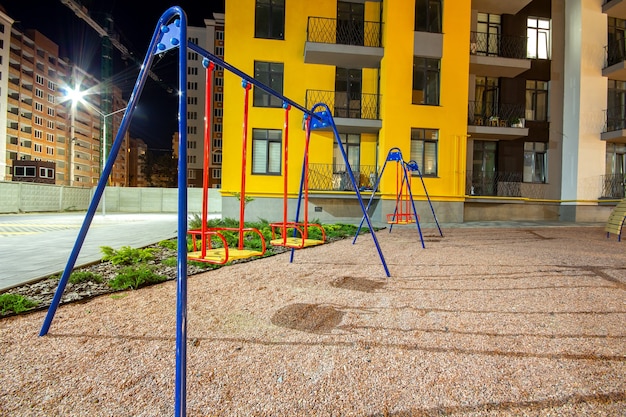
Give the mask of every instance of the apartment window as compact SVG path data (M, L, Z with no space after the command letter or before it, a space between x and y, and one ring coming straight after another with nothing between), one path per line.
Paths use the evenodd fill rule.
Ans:
M40 153L42 152L42 148L43 149L41 144L34 144L34 151Z
M527 57L533 59L550 59L551 46L550 27L550 20L548 19L528 17L527 22Z
M42 167L40 167L39 172L39 176L42 178L46 178L53 179L55 174L54 169L50 168Z
M611 175L618 175L623 178L626 174L626 145L617 143L607 143L606 152L606 174Z
M36 175L36 167L32 166L18 166L14 168L14 174L15 176L24 177L35 177Z
M44 79L42 75L36 74L35 77L36 83L40 85L44 85Z
M215 47L215 55L218 56L223 56L224 54L224 47L220 46L216 46L218 47Z
M413 85L412 104L435 105L439 105L440 64L440 60L420 57L414 57L413 70Z
M34 137L37 139L42 139L43 137L43 132L40 130L35 129L34 132Z
M411 161L415 161L418 165L420 171L423 176L437 176L438 138L438 130L434 129L420 128L411 128L411 149L410 153ZM418 175L418 172L412 172L412 175Z
M39 89L40 88L35 88L35 93L36 97L41 98L43 99L44 95L44 94L43 90Z
M54 142L54 135L50 133L46 133L46 140L49 142Z
M499 56L500 46L501 22L501 16L496 14L478 13L477 18L477 29L476 38L471 46L471 51L476 53L478 55L495 56Z
M285 0L256 0L255 25L255 38L275 39L282 40L284 39L285 18Z
M214 138L212 141L212 145L214 149L217 149L222 147L222 139L220 138Z
M526 110L525 115L527 120L542 121L548 121L548 82L546 81L526 80Z
M339 134L339 138L346 154L348 162L352 170L359 171L360 161L360 146L361 138L359 134ZM347 172L347 168L341 151L337 142L335 140L333 148L333 173Z
M282 131L273 129L252 129L252 174L271 175L281 175L282 136Z
M416 0L415 5L415 31L437 33L442 33L441 12L441 0Z
M39 112L43 112L43 104L38 102L35 102L35 110Z
M255 79L282 95L283 89L284 68L282 63L276 63L255 61L254 66L254 71ZM253 105L257 107L282 107L282 101L281 99L266 92L254 85L253 98Z
M626 82L624 81L613 80L609 79L608 82L607 107L606 130L607 132L623 129L625 128L626 112Z
M547 144L543 142L524 142L524 156L523 179L524 182L535 183L545 183L547 174Z
M54 82L50 81L48 81L47 86L48 84L48 89L52 91L55 91L56 89L56 84Z
M52 147L48 147L47 145L46 150L46 154L49 155L54 155L54 148Z
M220 153L213 153L212 156L212 164L215 165L220 165L222 162L222 154Z
M54 105L55 101L55 96L51 94L48 94L47 99L49 103L53 103Z
M221 177L221 169L213 169L211 170L212 174L212 178L215 179L220 179Z

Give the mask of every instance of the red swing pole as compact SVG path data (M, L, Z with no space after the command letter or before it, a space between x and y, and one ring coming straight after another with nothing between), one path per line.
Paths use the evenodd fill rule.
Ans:
M288 148L289 126L289 111L291 108L290 104L284 103L283 106L285 109L284 130L285 134L284 167L284 185L283 208L283 226L282 230L283 244L286 245L287 241L287 221L288 199Z
M309 179L309 172L308 168L309 160L309 153L310 133L311 135L310 126L310 122L311 118L309 115L306 120L305 127L305 133L306 137L305 141L304 170L304 185L304 217L303 238L305 242L308 237L308 201L309 189L308 185Z
M241 189L240 196L240 207L239 238L238 249L243 251L244 231L243 232L244 225L245 199L246 168L247 152L248 124L249 94L251 87L251 83L243 79L242 84L245 90L244 95L244 109L243 132L242 155Z
M203 194L202 217L201 233L202 235L202 259L206 258L207 242L207 238L208 202L208 187L209 165L209 158L211 146L210 123L209 123L211 111L212 99L211 89L213 72L215 67L214 62L210 62L206 75L206 82L205 109L204 132L204 155L203 166L204 170L203 181Z

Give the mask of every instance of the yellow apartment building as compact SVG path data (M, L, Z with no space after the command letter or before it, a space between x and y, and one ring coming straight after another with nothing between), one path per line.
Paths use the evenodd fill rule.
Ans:
M389 150L399 148L405 161L416 161L420 171L411 173L410 187L422 222L432 222L430 201L440 222L458 222L480 220L543 220L602 221L617 201L624 197L624 176L626 172L624 87L623 65L626 55L623 37L626 27L619 1L569 0L514 0L498 2L486 0L411 0L353 1L227 0L225 7L225 61L309 110L318 103L331 112L359 191L366 203L375 190L370 209L371 220L383 222L399 200L394 164L386 163ZM240 192L254 199L246 205L246 220L282 218L285 143L283 102L255 86L249 91L248 120L244 122L244 89L240 78L227 71L224 76L222 184L223 216L238 218ZM309 151L309 216L322 221L358 220L363 214L333 131L322 128L313 131ZM305 142L302 111L291 109L289 113L288 175L289 217L293 218L300 184ZM243 125L247 138L244 161ZM242 168L247 176L242 190Z

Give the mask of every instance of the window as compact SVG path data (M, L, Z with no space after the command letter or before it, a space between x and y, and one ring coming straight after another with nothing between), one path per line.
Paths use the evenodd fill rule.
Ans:
M415 31L437 33L442 33L441 12L441 0L416 0L415 5Z
M411 150L410 154L411 160L416 162L420 171L423 176L437 176L438 130L434 129L416 128L411 128ZM418 175L418 171L413 171L411 175Z
M282 136L282 131L270 129L252 129L252 174L271 175L281 175Z
M608 82L607 107L606 130L608 132L614 131L626 128L626 82L624 81L613 80L609 79Z
M24 177L35 177L36 175L36 167L34 166L18 166L14 168L14 174L15 176Z
M526 110L525 115L527 120L542 121L548 121L548 82L544 81L526 80Z
M622 181L626 172L626 145L617 143L607 143L606 152L606 167L605 167L607 175L618 175Z
M261 62L255 61L254 66L254 78L282 95L283 89L283 64L279 63ZM254 86L253 97L253 105L257 107L282 107L282 100Z
M524 157L523 182L536 183L545 183L547 174L547 148L546 143L540 142L524 142Z
M418 57L414 57L413 72L413 87L412 104L435 105L439 105L439 88L440 66L440 61L437 59Z
M42 152L43 148L41 144L34 144L34 151L40 153Z
M285 15L285 0L256 0L255 25L255 37L259 38L273 39L284 40Z
M220 153L213 153L212 156L212 164L215 165L220 165L222 162L222 154Z
M475 39L472 39L471 52L479 55L494 56L498 56L500 52L501 16L496 14L478 13L477 18L477 31Z
M528 17L527 22L527 57L533 59L550 59L551 46L550 29L550 20L548 19Z
M346 153L349 165L353 171L359 171L360 161L360 143L361 139L359 134L339 134L339 137ZM339 173L347 171L345 162L338 144L335 140L333 148L333 173Z
M213 169L211 170L212 174L212 178L215 179L220 179L221 177L221 169Z
M41 167L39 169L39 176L42 178L46 178L53 179L54 177L54 169L51 168Z
M46 149L46 154L49 155L54 155L54 148L52 147L47 146Z

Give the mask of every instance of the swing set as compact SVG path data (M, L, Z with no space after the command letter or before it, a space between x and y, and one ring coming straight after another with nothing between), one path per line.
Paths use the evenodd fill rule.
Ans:
M323 242L325 238L322 227L322 239L317 242L308 238L308 228L321 226L308 224L307 202L308 196L308 148L311 130L324 129L332 131L347 168L351 167L329 107L323 103L316 104L310 110L277 92L189 40L187 30L187 16L179 6L172 6L159 18L126 109L95 190L91 201L40 331L40 337L47 334L68 282L105 189L106 183L130 125L135 109L148 77L155 56L174 50L178 52L178 120L179 146L178 175L177 269L176 348L176 380L174 396L174 415L183 417L186 413L187 319L187 259L201 260L205 262L221 263L240 257L261 256L265 250L265 242L260 250L248 250L243 245L245 233L252 233L262 235L255 229L244 227L244 210L245 197L248 95L252 85L281 100L287 112L294 107L303 113L307 127L305 156L295 221L289 223L285 213L282 222L273 224L274 232L273 244L287 246L293 249ZM238 228L209 228L206 221L208 209L208 158L210 154L210 143L208 131L208 116L205 120L205 140L202 223L200 229L188 230L187 217L187 120L185 116L187 112L187 55L189 49L201 56L209 78L216 65L242 78L245 95L243 147L240 206L240 223ZM366 222L386 275L391 276L352 171L347 169L363 214L362 223ZM239 240L236 248L228 246L225 231L237 233ZM285 184L287 184L287 150L288 128L285 134ZM190 234L195 249L190 256L187 246L187 238ZM299 221L301 205L305 199L304 222ZM285 186L283 207L287 208L287 191ZM287 237L292 230L297 236ZM207 103L211 95L207 94Z
M411 188L411 172L416 172L421 180L425 195L428 201L434 220L439 232L440 236L444 237L441 229L417 162L413 161L406 162L403 158L401 150L396 147L392 147L389 151L372 190L372 194L366 208L368 212L372 202L388 163L395 162L396 168L396 190L394 211L386 215L387 223L390 225L389 230L390 234L394 225L407 225L415 223L417 227L422 247L425 248L425 245L421 228ZM361 221L352 243L355 243L365 220L365 215Z

